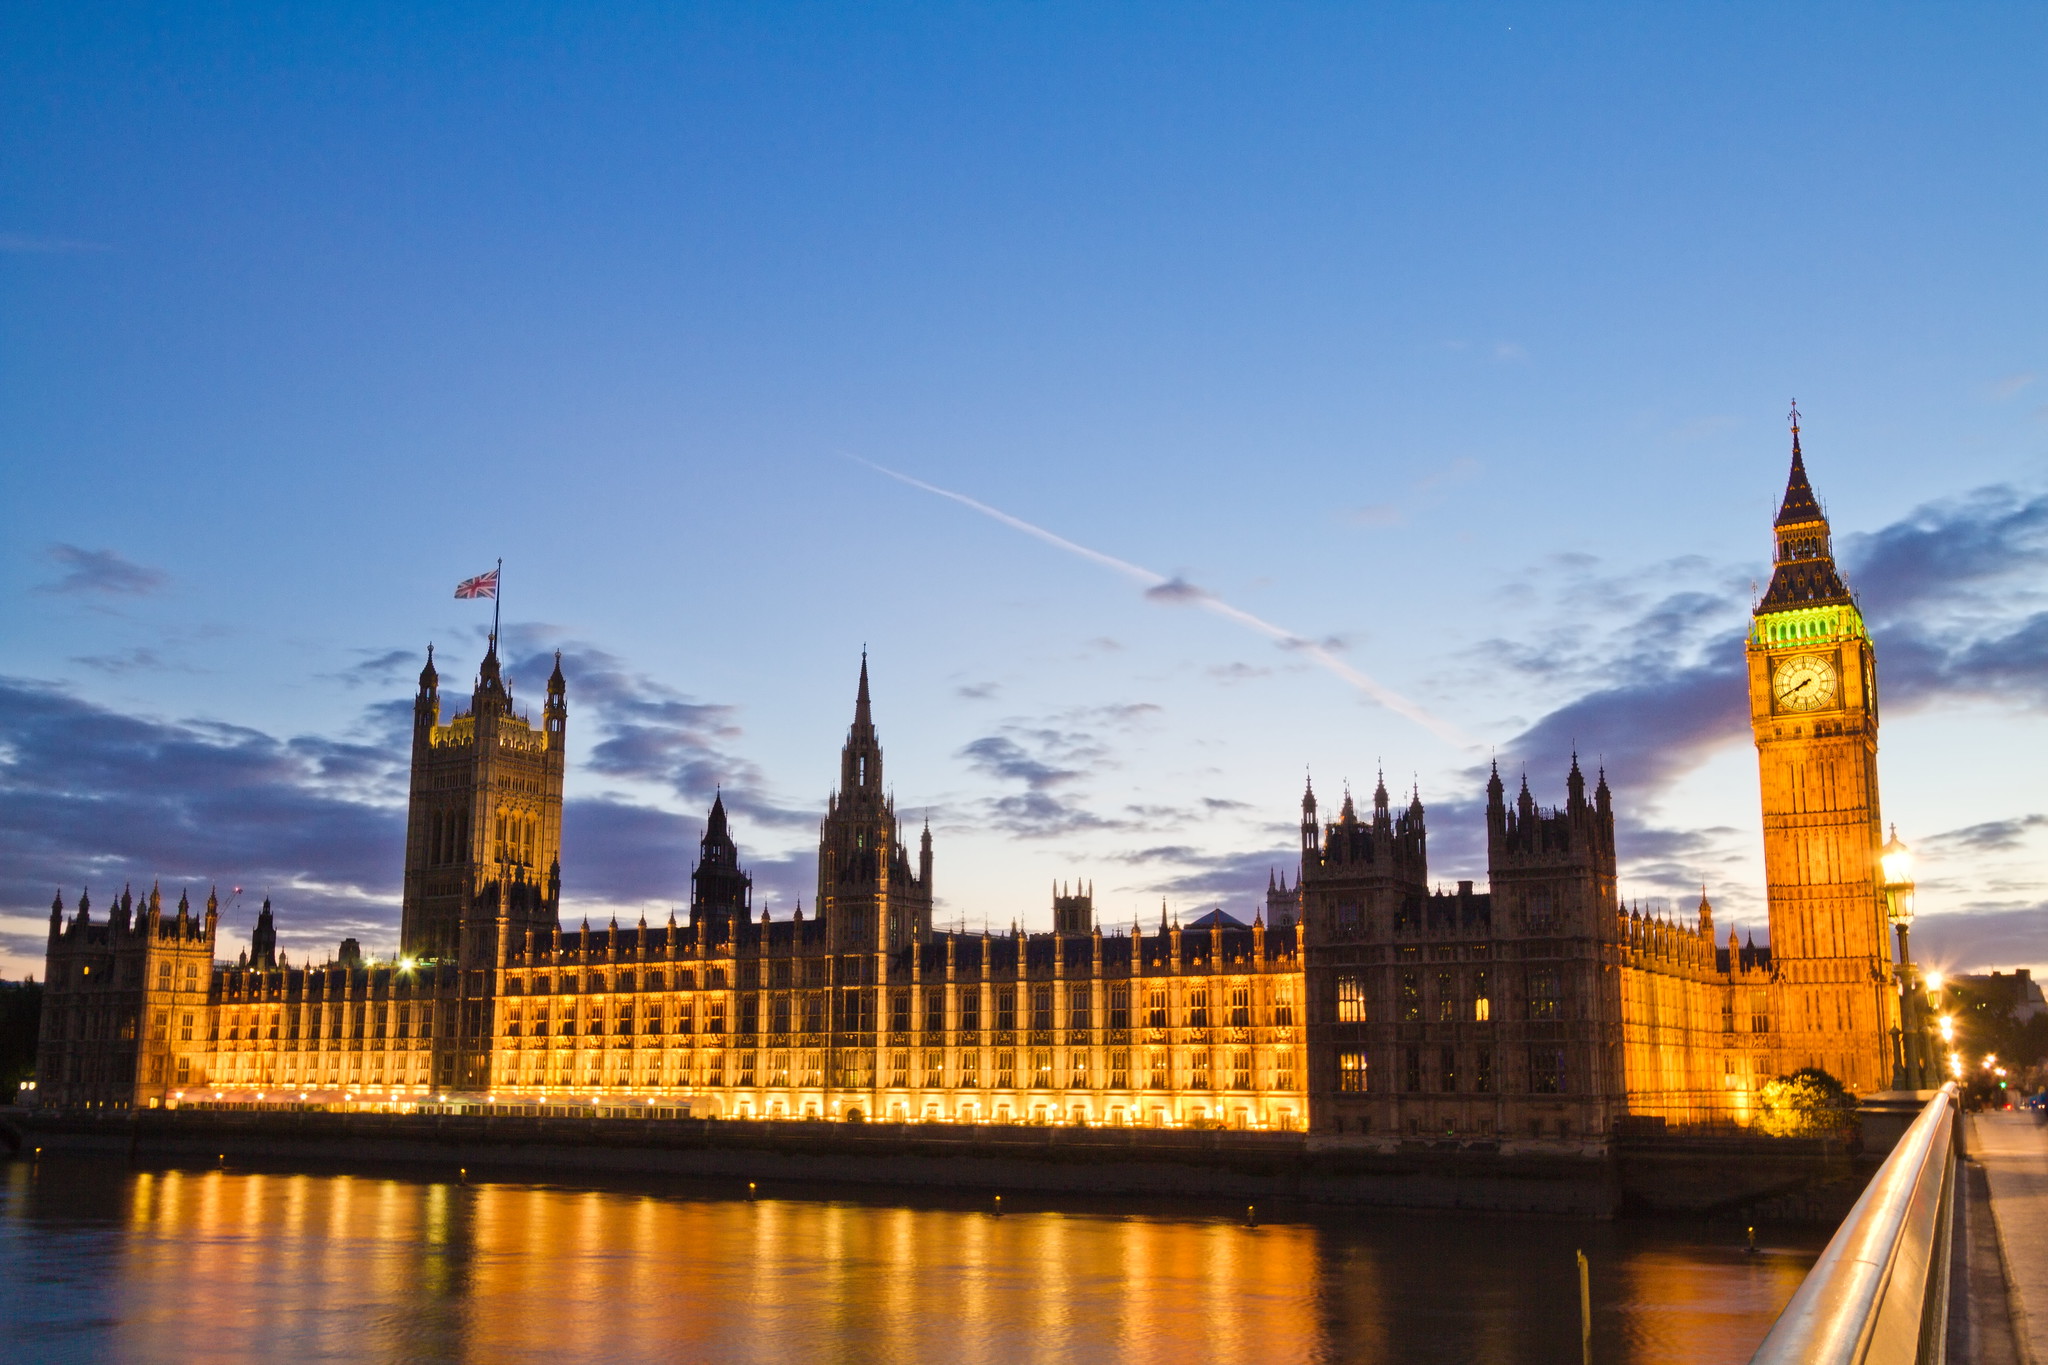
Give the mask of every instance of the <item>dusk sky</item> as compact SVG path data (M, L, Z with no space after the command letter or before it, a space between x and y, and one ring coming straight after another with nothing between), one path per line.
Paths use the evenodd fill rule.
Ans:
M222 922L230 957L269 894L287 953L324 957L343 934L395 949L410 697L430 640L448 693L468 691L490 614L451 591L501 558L515 698L536 712L556 648L570 684L564 919L657 918L684 904L703 813L721 783L762 904L778 919L812 898L815 838L867 647L888 777L906 821L932 821L940 924L1049 927L1051 882L1092 879L1104 922L1254 907L1271 869L1291 870L1304 772L1325 802L1420 784L1438 880L1485 877L1478 809L1488 759L1556 803L1572 746L1615 787L1625 897L1690 915L1704 883L1720 922L1763 936L1761 833L1740 655L1754 582L1765 580L1796 395L1808 465L1878 645L1884 814L1922 855L1920 950L1951 969L2048 965L2048 14L2040 6L1193 6L133 7L14 5L0 19L0 975L38 974L51 895L245 888Z

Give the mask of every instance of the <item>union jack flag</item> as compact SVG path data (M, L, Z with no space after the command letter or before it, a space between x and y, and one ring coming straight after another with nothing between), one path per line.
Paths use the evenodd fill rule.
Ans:
M498 592L499 570L495 569L484 574L464 580L457 585L454 595L457 599L497 598Z

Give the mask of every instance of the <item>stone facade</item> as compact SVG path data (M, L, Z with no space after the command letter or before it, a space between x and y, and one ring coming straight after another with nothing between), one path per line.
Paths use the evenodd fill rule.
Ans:
M400 958L294 966L279 961L267 902L250 957L215 963L217 915L121 897L107 922L52 906L40 1095L46 1104L116 1108L186 1103L392 1108L449 1105L723 1117L1307 1128L1333 1144L1439 1141L1484 1147L1599 1143L1629 1123L1742 1123L1764 1079L1816 1063L1867 1091L1886 1084L1893 984L1870 865L1876 848L1875 691L1871 644L1834 569L1795 440L1793 475L1779 523L1779 569L1750 639L1752 705L1763 774L1772 947L1717 941L1706 896L1687 920L1646 916L1619 896L1613 793L1572 761L1561 806L1539 807L1524 779L1512 800L1496 769L1486 785L1487 888L1430 889L1423 802L1394 810L1382 781L1363 817L1348 796L1332 821L1304 794L1297 880L1276 877L1251 925L1217 911L1188 926L1104 931L1087 887L1054 887L1052 933L976 935L933 930L933 842L927 826L912 858L886 787L865 658L835 790L820 828L818 890L810 918L758 919L722 796L712 804L683 920L567 931L560 926L560 823L568 692L558 659L538 729L515 712L491 642L467 710L444 726L431 655L416 701ZM1833 678L1824 703L1811 704L1800 678Z

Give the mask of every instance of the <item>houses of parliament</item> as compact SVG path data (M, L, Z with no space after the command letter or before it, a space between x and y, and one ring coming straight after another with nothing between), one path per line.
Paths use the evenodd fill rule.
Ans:
M558 656L537 727L516 709L492 639L462 710L448 719L431 650L415 694L399 956L367 961L350 941L325 965L284 962L266 901L243 960L217 960L218 907L124 893L106 907L51 905L38 1097L45 1105L110 1108L211 1105L966 1123L1063 1123L1298 1130L1335 1145L1431 1138L1505 1150L1598 1144L1634 1118L1681 1125L1746 1121L1765 1080L1811 1064L1868 1093L1890 1078L1899 999L1878 885L1877 691L1872 643L1832 555L1828 523L1807 479L1796 428L1770 586L1756 605L1747 640L1749 711L1761 772L1770 944L1719 937L1707 897L1685 919L1647 916L1624 905L1617 884L1615 794L1572 761L1555 807L1493 772L1485 784L1486 880L1431 890L1421 797L1397 805L1381 783L1363 810L1347 794L1332 817L1310 789L1301 799L1299 870L1275 880L1249 924L1218 909L1186 925L1106 929L1085 887L1055 888L1050 932L962 933L934 929L935 857L930 828L908 835L889 797L865 658L819 842L811 915L759 916L723 797L710 807L685 914L654 925L563 928L561 823L570 693Z

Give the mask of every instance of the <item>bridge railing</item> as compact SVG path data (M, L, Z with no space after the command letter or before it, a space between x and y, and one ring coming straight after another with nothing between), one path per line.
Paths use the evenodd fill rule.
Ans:
M1957 1163L1957 1091L1950 1083L1931 1099L1883 1163L1751 1360L1753 1365L1937 1365L1945 1359L1949 1253Z

